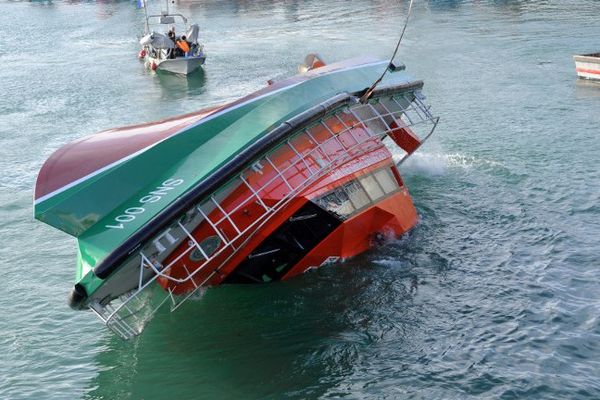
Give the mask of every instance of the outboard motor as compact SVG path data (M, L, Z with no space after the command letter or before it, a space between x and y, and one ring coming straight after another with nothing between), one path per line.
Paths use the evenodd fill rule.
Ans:
M305 73L311 70L319 68L325 66L326 64L317 53L309 53L305 58L304 63L299 66L298 69L300 73Z
M192 43L196 43L198 39L199 31L199 26L196 24L192 24L189 28L185 35L187 39L188 42Z

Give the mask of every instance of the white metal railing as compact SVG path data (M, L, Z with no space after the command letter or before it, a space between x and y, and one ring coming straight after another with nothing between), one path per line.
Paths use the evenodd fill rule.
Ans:
M297 157L284 168L278 168L267 153L252 165L270 165L275 175L256 190L244 176L252 168L246 168L236 177L249 192L249 196L230 210L225 210L216 198L221 190L212 194L204 201L193 207L202 217L195 227L186 226L180 219L169 229L179 229L184 233L184 237L175 248L188 239L188 247L165 266L140 251L138 287L105 305L94 303L89 306L115 333L125 339L139 334L155 312L167 301L171 300L171 310L174 310L204 287L236 253L236 249L248 242L253 235L296 196L333 169L358 155L367 153L383 146L382 139L395 129L409 127L420 139L421 143L433 133L438 121L430 112L417 92L414 98L401 94L374 99L366 104L357 104L335 111L309 127L302 129L281 145L289 148ZM186 294L176 296L171 289L166 289L166 295L158 304L154 303L148 289L159 277L176 285L192 282L193 289ZM211 253L202 247L191 232L205 221L221 241L219 249ZM169 275L171 268L193 250L198 250L204 259L201 265L190 271L185 267L187 276L179 278ZM261 206L264 212L244 228L236 224L232 215L253 201ZM272 207L265 204L260 194L276 182L287 187L287 191ZM308 152L301 152L292 143L292 139L306 134L314 146ZM217 258L225 255L225 259L212 266L213 270L199 283L194 278ZM329 138L319 143L311 132L315 125L329 133ZM236 234L229 238L219 226L225 222L229 223ZM344 128L336 133L325 123L332 118ZM337 144L342 150L340 155L329 153L326 148L333 143ZM303 176L300 181L289 179L286 175L295 171ZM355 142L348 147L340 137L347 134ZM354 119L350 127L344 120L343 113ZM215 220L207 209L215 211L223 216ZM367 135L357 135L357 128ZM406 154L400 162L404 161L410 154ZM390 122L394 122L396 126L391 128ZM323 155L325 160L316 156ZM418 128L424 132L418 134ZM231 250L229 256L224 253Z

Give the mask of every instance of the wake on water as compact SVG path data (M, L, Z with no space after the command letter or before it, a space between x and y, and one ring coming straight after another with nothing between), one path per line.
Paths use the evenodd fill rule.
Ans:
M429 153L417 152L409 157L402 165L401 172L408 175L413 175L436 176L445 175L449 169L459 169L468 170L474 168L483 168L485 169L502 168L502 164L497 162L483 159L458 153L449 154L437 153ZM393 154L394 161L398 163L402 156L397 154Z

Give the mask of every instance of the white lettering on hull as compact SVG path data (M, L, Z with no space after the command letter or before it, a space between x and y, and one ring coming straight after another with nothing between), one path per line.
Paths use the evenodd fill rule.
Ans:
M183 179L173 179L169 178L153 190L139 199L139 203L142 205L146 204L155 203L159 201L172 190L184 182ZM111 229L124 229L126 224L135 220L137 216L142 214L146 211L146 207L138 206L126 208L123 213L118 215L113 219L118 223L113 225L109 224L105 225L106 228ZM171 243L171 239L176 240L167 232L166 232L155 240L159 240L163 237L166 237ZM155 241L155 245L157 248L161 244Z

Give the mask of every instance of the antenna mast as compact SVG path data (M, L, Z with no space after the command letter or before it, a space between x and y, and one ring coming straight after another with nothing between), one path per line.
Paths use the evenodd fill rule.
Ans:
M409 19L411 14L413 4L413 0L410 0L409 6L405 22L398 41L392 56L389 61L388 65L381 75L366 91L360 99L360 103L366 103L373 92L376 88L378 84L382 81L386 73L391 69L393 61L396 56L406 29L408 24Z

